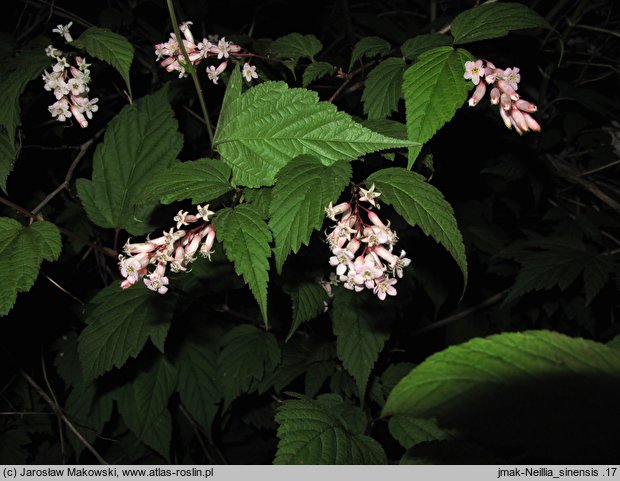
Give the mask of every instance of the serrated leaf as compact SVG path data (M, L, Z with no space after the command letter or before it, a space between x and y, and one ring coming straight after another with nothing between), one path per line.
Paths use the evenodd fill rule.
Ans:
M468 280L467 261L462 236L457 224L452 207L445 199L442 193L433 186L426 182L423 176L402 168L388 168L376 172L366 179L368 184L374 183L381 194L380 199L393 206L396 211L412 226L419 225L423 232L445 247L457 263L463 274L465 288Z
M391 434L405 449L409 449L416 445L425 442L451 439L456 435L451 431L440 428L435 419L426 419L403 415L394 415L389 419L388 426Z
M166 460L170 461L170 447L172 428L171 417L167 407L170 398L175 388L177 380L177 373L173 366L161 356L150 367L147 371L141 371L135 378L118 389L116 395L118 409L125 423L136 436L140 440L163 456Z
M277 269L280 273L283 265L290 252L296 253L303 244L308 245L312 231L321 228L325 215L325 208L330 202L335 201L348 183L352 173L350 164L344 161L336 162L329 166L323 165L320 160L313 156L305 155L296 158L282 169L277 176L277 182L273 190L273 195L270 207L270 216L269 227L273 233L275 244L274 250Z
M289 88L284 82L265 82L252 88L231 103L226 124L219 125L214 144L224 160L233 169L233 180L236 185L255 187L273 184L278 171L296 157L303 154L316 155L324 165L330 165L339 160L350 160L378 150L415 145L411 142L382 136L363 127L344 112L338 112L333 104L319 101L317 93L302 89Z
M403 43L400 49L404 57L410 60L416 60L419 55L427 51L438 47L451 45L453 43L453 39L448 35L434 33L432 34L427 34L417 35L416 37L409 39Z
M241 96L243 83L242 76L240 69L236 64L233 69L229 80L227 86L222 103L221 109L216 128L215 137L216 139L222 125L226 125L234 115L234 111L231 110L231 104Z
M281 346L282 357L282 361L272 373L266 375L261 382L258 388L258 393L261 394L272 388L276 393L280 393L283 389L296 379L305 373L308 367L308 358L311 354L312 344L305 339L295 339L286 343Z
M36 48L34 40L30 45L25 47L17 56L4 60L5 64L5 69L0 80L0 90L3 96L2 108L0 110L0 125L6 129L9 141L14 142L16 130L20 123L20 112L19 99L27 84L34 79L40 77L44 69L52 64L51 59L45 55L44 49L40 47Z
M198 424L208 431L216 414L222 397L218 383L218 373L217 356L209 347L189 342L184 342L181 347L176 365L178 376L178 385L177 389L180 395L181 401Z
M398 103L402 95L402 85L403 73L406 67L405 61L401 58L392 57L384 60L373 69L368 76L362 97L362 101L364 105L364 113L367 114L369 119L381 119L387 117L394 111L398 110Z
M96 27L90 27L81 34L80 37L72 42L75 47L83 49L90 55L99 59L109 64L118 71L126 83L129 94L131 95L131 90L129 73L134 53L134 49L131 43L123 36L104 28Z
M372 57L380 55L387 55L391 49L390 43L379 37L372 36L368 37L364 37L357 42L353 48L349 69L350 70L357 61L363 57Z
M259 211L250 204L242 204L233 209L227 208L219 211L214 221L218 239L222 241L227 258L234 263L237 274L241 275L250 288L260 307L264 322L267 324L267 288L269 268L268 260L271 255L271 249L269 244L272 239L271 233L267 225L262 218Z
M586 295L586 304L589 304L605 285L614 266L608 256L602 256L588 251L579 243L569 240L565 242L559 239L540 245L546 249L536 252L522 252L518 258L522 265L513 285L505 299L504 303L509 303L529 292L536 290L552 289L557 286L564 292L583 272Z
M530 28L552 28L545 19L525 5L518 3L489 3L475 7L460 14L452 21L451 30L455 44L461 44L505 36L511 31Z
M279 441L274 464L385 464L387 459L381 445L371 438L357 432L351 432L351 428L347 425L343 410L358 410L341 402L340 406L333 402L305 399L285 401L277 410L276 421L279 425L277 433Z
M465 62L474 58L467 51L446 46L435 48L420 55L419 60L406 70L404 74L403 91L406 109L408 138L413 141L423 144L431 138L440 127L450 120L466 100L467 94L472 85L463 78ZM408 167L410 170L422 147L420 146L409 148L409 156Z
M325 308L325 303L329 298L324 288L316 282L311 282L305 281L286 290L291 297L293 308L293 313L292 324L286 339L287 342L299 327L303 323L315 318L323 312Z
M328 378L333 375L337 367L336 362L331 360L329 361L321 361L313 363L307 368L305 379L304 390L308 397L314 397Z
M383 415L399 414L436 418L442 427L459 430L459 435L495 446L513 446L530 453L534 458L561 459L601 459L615 452L611 445L620 425L620 416L614 407L620 398L620 352L602 344L549 331L530 331L519 333L506 333L470 341L435 354L411 371L392 391L383 410Z
M384 392L386 398L399 381L415 367L415 364L408 362L401 362L389 365L381 375L381 382Z
M59 256L62 247L60 233L55 225L46 221L35 222L29 226L24 226L20 223L10 218L0 217L0 264L2 268L0 272L0 316L7 315L15 303L18 293L30 290L38 276L42 260L55 261Z
M401 139L407 139L407 134L406 125L398 121L386 119L369 119L362 122L363 126L369 129L389 137Z
M339 289L334 292L334 296L332 312L333 330L337 340L337 353L345 368L354 378L358 387L360 399L364 399L367 384L370 373L386 341L389 337L389 330L386 326L381 324L381 318L365 301L363 297L343 289Z
M251 204L258 211L259 211L263 219L268 219L269 215L269 208L271 204L273 192L273 188L269 187L264 187L255 189L247 188L243 190L243 195L246 201Z
M231 173L230 168L221 161L207 158L191 161L175 163L167 169L157 173L148 180L142 189L139 199L160 199L163 204L169 204L176 201L191 199L192 204L199 204L210 201L234 189L229 181Z
M327 75L333 74L336 70L336 67L329 63L325 62L313 62L306 67L303 74L302 80L302 84L305 89L308 85L312 82L321 78Z
M156 93L140 98L131 105L127 105L108 125L103 142L98 145L93 158L93 173L92 180L78 179L77 184L78 193L88 216L95 224L105 228L122 228L133 234L141 234L152 229L145 221L155 205L139 205L137 196L142 190L151 176L171 165L182 147L182 137L177 129L178 125L168 101L165 87Z
M292 71L298 59L303 57L312 59L322 48L322 44L316 36L312 35L302 35L298 33L292 33L277 39L272 42L269 48L270 54L274 56L288 58L294 61L291 67Z
M91 301L95 306L86 319L87 325L78 338L78 350L85 379L95 378L115 367L121 368L130 357L137 357L148 339L162 352L174 311L175 295L170 293L164 296L154 293L141 284L123 291L116 283L101 290Z
M271 373L279 363L281 358L281 352L275 337L270 333L251 325L241 325L232 329L223 336L220 341L220 352L218 356L218 361L220 380L224 402L223 409L226 410L232 401L236 399L240 394L252 391L253 382L261 381L265 375Z
M13 139L9 138L7 131L4 128L0 127L0 187L6 194L7 192L6 186L8 177L13 168L13 165L17 155L17 150Z

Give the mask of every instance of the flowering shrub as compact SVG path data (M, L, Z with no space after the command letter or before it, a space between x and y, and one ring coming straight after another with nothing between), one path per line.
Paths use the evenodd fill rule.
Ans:
M610 463L616 454L619 361L618 338L619 223L617 78L612 41L618 22L600 0L559 4L488 2L463 10L458 2L319 2L303 17L305 33L289 32L285 2L274 13L253 2L167 2L108 2L69 10L52 2L12 2L5 13L3 103L0 118L0 309L5 329L0 348L7 374L0 396L0 462L13 464L174 463L384 464L391 463Z

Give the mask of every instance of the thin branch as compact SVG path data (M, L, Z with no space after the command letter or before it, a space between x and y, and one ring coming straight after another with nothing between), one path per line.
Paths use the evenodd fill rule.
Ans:
M54 410L57 415L57 420L60 443L61 455L63 463L64 464L66 455L65 446L64 436L62 426L62 419L60 415L62 411L60 404L58 402L48 378L45 363L43 352L41 352L41 366L44 380L52 400L54 404Z
M353 79L356 76L376 63L378 61L372 61L347 74L344 81L329 99L328 102L333 102Z
M620 160L616 160L616 161L611 162L602 166L586 171L577 174L578 177L581 177L593 174L599 172L615 165L616 165L620 164Z
M452 323L462 319L487 308L501 301L508 291L505 290L490 297L478 304L469 308L465 309L429 325L422 327L411 334L415 335L430 331L435 329Z
M46 274L44 272L40 271L41 274L51 283L60 290L67 295L78 302L83 306L86 304L66 289L64 288L50 277Z
M93 143L102 135L106 128L103 128L94 134L94 136L80 146L79 151L71 164L65 176L64 180L56 189L46 196L44 200L39 203L32 211L32 214L35 215L59 193L63 190L69 187L69 183L78 164Z

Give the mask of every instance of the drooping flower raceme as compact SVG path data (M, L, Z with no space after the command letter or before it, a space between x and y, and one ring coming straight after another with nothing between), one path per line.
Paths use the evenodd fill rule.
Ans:
M42 76L45 90L53 92L57 101L48 107L50 114L59 121L63 122L73 117L83 129L89 125L86 118L91 119L94 112L98 111L98 98L88 98L89 84L91 80L89 66L85 59L79 56L74 57L76 67L70 64L71 59L60 50L49 45L45 50L47 56L54 59L50 73L46 70ZM65 26L60 25L52 31L59 33L68 41L73 41L69 31L70 23Z
M130 287L141 279L148 288L161 294L165 294L168 290L169 280L165 273L168 268L173 272L186 272L189 264L195 260L197 254L210 259L216 236L213 224L209 222L209 218L215 213L209 209L209 204L203 207L199 205L195 215L181 209L173 219L177 227L163 232L163 236L153 239L148 239L142 243L126 243L123 249L125 255L119 255L119 270L124 279L121 284L121 288L125 289ZM180 229L193 224L197 225L188 229ZM149 266L155 266L150 272Z
M184 35L182 40L188 59L184 58L179 42L174 33L170 33L169 41L154 45L157 61L161 60L160 65L170 72L177 71L180 78L187 76L186 67L188 63L196 66L204 60L210 60L211 62L206 69L209 80L217 84L221 73L227 68L229 58L241 59L252 55L247 53L241 53L242 47L222 37L216 40L212 37L203 39L197 43L190 29L192 22L185 22L179 25L179 31ZM259 77L255 67L246 62L243 68L243 75L248 82Z
M499 106L499 112L506 127L510 129L514 127L520 135L528 131L540 131L541 127L538 123L530 114L537 111L536 105L521 99L517 91L521 77L519 68L515 67L503 70L495 67L493 63L487 61L485 66L483 59L465 62L465 69L464 78L472 81L477 86L467 104L472 107L478 104L485 94L487 89L487 85L491 86L490 95L491 103Z
M368 189L357 186L353 188L351 200L334 206L331 202L325 210L327 217L336 223L326 237L333 255L328 261L335 268L338 278L345 288L359 292L369 288L379 299L384 300L388 295L393 296L397 294L396 288L397 278L403 278L403 269L410 264L411 260L405 257L405 251L401 251L400 255L393 254L393 250L398 238L396 232L390 228L390 222L384 223L372 208L380 209L377 200L381 194L375 191L375 184Z

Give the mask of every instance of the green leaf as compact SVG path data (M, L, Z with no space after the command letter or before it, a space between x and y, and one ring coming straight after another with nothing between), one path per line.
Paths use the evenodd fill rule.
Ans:
M369 119L382 119L398 109L398 103L402 95L402 85L403 73L406 67L405 61L401 58L390 57L384 60L373 69L368 76L362 98L364 105L364 113L367 114Z
M263 378L258 388L259 395L273 388L275 392L279 393L296 379L305 374L308 368L308 359L312 352L313 345L305 339L297 338L281 346L282 357L282 361L274 371Z
M455 39L454 44L461 44L505 36L511 31L530 28L552 28L546 20L525 5L518 3L489 3L475 7L460 14L454 19L451 25L451 32Z
M287 289L287 293L291 296L293 307L293 316L291 328L285 341L289 341L292 336L301 324L315 318L323 312L325 308L325 303L329 298L328 294L322 286L315 282L306 281Z
M336 67L329 63L325 62L314 62L309 64L304 71L302 79L302 84L305 89L310 83L327 75L333 74L336 70Z
M90 27L82 33L80 37L71 43L76 47L85 50L88 54L101 60L109 64L118 71L126 83L129 94L131 95L131 90L129 73L134 53L134 49L130 42L123 36L104 28L96 27Z
M35 222L29 226L24 226L20 223L10 218L0 217L0 278L0 316L7 315L15 303L18 292L25 292L31 289L38 275L42 260L54 261L59 257L61 249L61 240L60 233L55 225L46 221Z
M268 187L254 189L248 188L243 189L243 196L246 201L251 204L256 210L260 212L262 218L266 220L269 216L269 209L271 204L273 192L273 188Z
M178 125L168 101L166 88L144 97L125 107L108 125L103 142L97 146L93 160L93 173L92 180L78 179L77 184L78 193L88 216L95 224L105 228L122 228L133 234L141 234L152 229L145 221L155 205L138 205L138 195L143 189L150 177L171 165L182 147L182 137L177 129Z
M274 40L271 44L269 50L270 54L274 56L288 58L293 60L295 65L299 58L303 57L312 59L322 48L322 44L316 36L312 35L302 35L298 33L292 33Z
M350 70L357 61L363 57L372 57L382 55L387 55L391 49L390 43L383 39L375 36L365 37L357 42L353 48L349 69Z
M2 78L0 78L0 88L3 98L2 108L0 110L0 125L6 129L9 141L14 142L16 130L20 123L20 112L19 99L27 84L34 79L39 78L45 68L50 66L52 62L50 58L45 55L43 48L36 45L34 41L30 45L25 47L17 56L3 60L4 64L3 69ZM54 97L50 92L51 101Z
M387 459L382 447L373 439L361 433L356 423L346 423L351 417L359 419L363 414L356 408L345 404L326 400L313 400L303 399L286 401L277 409L276 421L279 425L277 433L279 442L274 464L386 464ZM352 415L346 411L353 411Z
M427 51L438 47L451 45L453 43L453 39L448 35L434 33L432 34L427 34L419 35L404 42L400 48L401 52L406 59L412 60L416 60L419 55Z
M234 184L255 187L273 184L278 171L296 157L303 154L315 154L324 165L330 165L339 160L355 159L365 154L379 150L414 145L412 142L385 137L363 127L344 112L338 112L332 103L318 101L317 93L302 89L292 89L282 82L266 82L252 88L231 103L225 125L220 122L215 140L215 146L225 162L232 167Z
M128 428L143 442L163 456L166 460L170 460L170 447L172 428L171 417L167 407L168 403L177 383L177 373L173 366L160 356L150 367L147 371L140 372L135 378L118 389L116 396L119 412Z
M227 208L219 211L214 220L217 236L223 244L226 255L234 264L236 273L241 275L250 288L260 307L263 319L267 325L267 288L269 268L268 260L271 255L271 249L269 244L272 239L271 233L267 225L262 218L259 211L250 204L242 204L233 209Z
M417 418L405 415L394 415L389 420L388 426L391 434L405 449L409 449L421 443L431 441L439 441L453 438L456 435L451 431L440 428L435 419L429 419Z
M573 240L551 239L540 245L533 244L533 247L541 247L545 250L535 252L527 251L520 254L519 259L522 265L513 285L505 299L505 304L513 301L527 293L536 290L551 289L557 286L564 292L583 272L586 295L586 304L590 303L607 282L610 274L613 270L613 264L609 257L596 254L585 249L581 243Z
M380 134L386 136L406 140L407 136L407 132L405 124L394 120L384 119L371 119L361 122L363 126Z
M275 244L274 250L277 269L280 273L283 265L290 252L296 253L303 244L308 245L312 231L321 228L325 215L325 207L331 202L336 200L348 183L352 173L350 164L344 161L336 162L329 166L323 165L320 160L312 156L304 155L296 158L278 173L270 208L270 216L269 227L273 233Z
M13 139L9 138L7 131L0 127L0 187L6 194L7 192L6 186L8 177L13 168L14 162L17 156L17 150Z
M433 186L426 182L423 176L402 168L388 168L376 172L366 179L368 184L374 183L381 194L381 199L392 206L411 226L419 225L423 232L434 239L445 247L457 263L463 274L465 288L468 280L467 263L464 244L451 206L444 198L442 193Z
M225 334L220 340L220 352L218 358L220 381L224 403L224 411L240 394L252 392L253 383L261 381L263 377L274 371L281 359L281 352L276 339L272 334L248 324L235 327Z
M433 136L435 132L453 117L457 110L465 101L472 82L464 81L465 62L474 58L468 52L462 49L455 50L451 47L437 47L420 55L419 60L406 70L404 76L403 88L406 110L408 138L413 141L423 144ZM409 158L408 167L410 170L421 149L421 146L409 148Z
M547 331L531 331L519 333L506 333L470 341L435 354L411 371L392 391L383 410L383 416L400 414L436 419L442 427L459 430L459 435L474 441L483 440L488 446L511 446L536 459L588 459L604 459L615 451L611 446L620 426L620 414L614 409L620 396L620 352L602 344Z
M115 367L121 368L130 357L137 357L149 338L162 353L174 310L175 296L169 293L164 296L152 292L142 285L123 290L115 283L101 290L90 302L95 306L86 319L88 325L81 333L78 340L78 350L85 379L95 378Z
M142 189L139 199L160 199L163 204L169 204L176 201L191 199L192 204L199 204L210 201L234 189L229 182L231 171L229 167L221 161L207 158L193 161L175 163L167 169L157 173L151 177Z
M218 367L216 354L208 347L191 342L187 342L182 344L176 366L178 374L178 391L182 402L197 423L208 431L217 412L219 403L222 397L218 383Z
M216 127L215 138L217 138L221 126L227 124L230 120L234 116L235 112L231 110L231 104L241 96L243 81L239 66L234 66L233 70L227 85L223 100L219 118L218 119L218 123Z
M364 399L367 384L370 373L386 341L389 337L389 329L382 322L384 318L366 302L364 297L344 289L336 289L334 293L332 316L334 334L337 338L337 353L345 368L354 378L358 387L360 399Z

